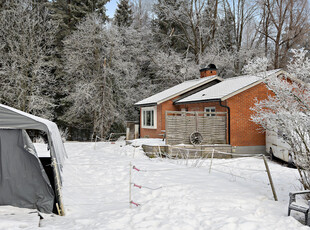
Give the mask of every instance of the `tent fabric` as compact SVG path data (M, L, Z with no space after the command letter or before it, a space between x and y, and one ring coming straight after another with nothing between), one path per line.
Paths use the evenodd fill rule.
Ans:
M48 136L51 153L51 157L56 159L56 162L60 172L61 172L65 157L67 156L57 125L53 122L21 111L5 105L0 104L0 128L11 129L33 129L40 130L46 132Z
M37 155L34 147L29 137L25 131L20 129L0 129L0 205L10 205L25 208L38 209L40 212L49 213L53 212L54 199L55 195L44 169Z

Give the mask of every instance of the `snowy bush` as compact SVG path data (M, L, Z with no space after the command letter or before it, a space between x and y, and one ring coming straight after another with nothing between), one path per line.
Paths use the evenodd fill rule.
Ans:
M281 129L286 136L286 141L291 147L290 151L293 153L294 161L298 169L300 176L300 180L305 190L306 189L310 189L310 140L309 136L310 130L310 87L304 82L308 78L304 76L307 71L302 68L308 68L309 64L309 60L303 57L303 62L300 61L300 51L298 51L295 56L295 60L292 60L288 69L291 71L288 79L286 76L281 76L267 79L266 83L268 87L274 94L269 96L267 100L257 101L252 109L254 113L251 118L254 122L260 125L265 129L276 130ZM292 70L296 70L291 64L296 65L298 62L299 69L296 74Z
M68 128L62 129L61 127L59 130L62 140L62 142L66 142L67 138L69 137L69 133Z
M251 59L243 68L242 72L245 74L253 74L265 71L267 71L268 63L269 65L269 60L265 57L259 58L261 57L258 57Z

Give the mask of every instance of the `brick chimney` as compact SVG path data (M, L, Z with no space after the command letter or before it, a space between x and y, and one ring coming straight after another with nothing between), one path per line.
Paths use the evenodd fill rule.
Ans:
M214 75L218 74L217 73L217 69L215 65L213 64L209 64L207 67L200 69L200 78L208 77Z

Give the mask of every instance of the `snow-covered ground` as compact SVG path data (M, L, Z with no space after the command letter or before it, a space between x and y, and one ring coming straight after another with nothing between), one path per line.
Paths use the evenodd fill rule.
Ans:
M0 206L0 229L2 230L6 230L11 229L9 230L18 229L35 229L38 227L38 223L39 219L37 211L32 209L19 208L10 206Z
M211 173L209 173L210 160L201 161L191 160L150 159L143 155L141 148L126 146L124 142L108 143L86 143L70 142L65 144L69 158L65 162L63 174L64 181L63 188L63 197L67 216L62 217L55 215L44 215L44 219L40 223L40 229L168 229L196 230L203 229L243 230L262 229L266 230L285 229L309 229L296 219L303 220L303 216L297 213L292 213L293 217L287 217L288 192L300 189L297 170L285 167L277 163L268 161L275 185L279 201L274 201L262 159L254 158L214 159L212 163ZM33 229L33 225L24 223L12 228L9 221L1 217L5 210L10 211L9 207L1 207L0 214L0 229ZM129 205L129 195L130 163L142 171L132 170L132 183L143 185L141 189L132 185L132 200L141 206ZM41 144L36 144L37 149L45 149ZM20 218L10 216L12 222ZM190 167L197 164L202 167Z
M130 141L132 145L137 147L138 146L143 146L141 145L146 144L150 146L156 146L161 145L159 146L165 145L165 141L161 138L142 138L133 140Z

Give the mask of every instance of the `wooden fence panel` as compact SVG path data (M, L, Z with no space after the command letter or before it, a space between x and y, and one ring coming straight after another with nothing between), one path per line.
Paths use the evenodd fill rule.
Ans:
M203 140L202 144L226 144L226 138L227 122L226 113L220 112L190 112L170 111L166 111L166 143L171 145L180 144L190 144L190 136L193 132L198 131L203 136Z

